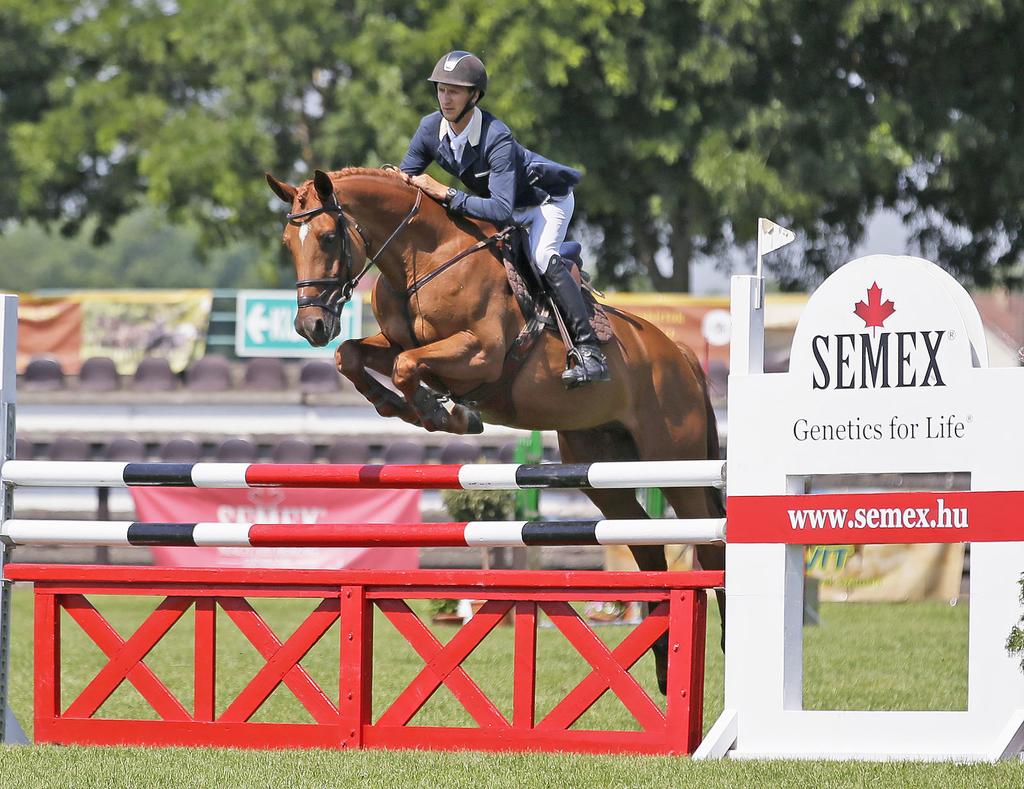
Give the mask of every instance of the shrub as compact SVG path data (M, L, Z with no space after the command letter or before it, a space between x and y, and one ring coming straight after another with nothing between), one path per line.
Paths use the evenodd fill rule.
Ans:
M1021 656L1021 668L1024 672L1024 628L1024 617L1023 615L1017 625L1013 627L1006 643L1006 649L1012 655ZM1022 590L1021 595L1021 603L1024 604L1024 576L1023 574L1019 582Z
M442 492L442 501L454 521L467 521L510 520L515 514L515 492L500 490L447 490Z
M515 492L499 490L444 490L442 494L442 500L449 514L454 521L510 520L515 514ZM431 614L448 613L455 613L457 609L457 600L431 600Z

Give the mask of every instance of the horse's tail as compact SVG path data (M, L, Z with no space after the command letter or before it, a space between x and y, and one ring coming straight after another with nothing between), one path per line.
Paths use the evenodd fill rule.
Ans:
M702 368L698 367L702 380L702 385L706 415L707 435L707 459L716 460L720 458L720 445L716 413L712 405L707 377ZM725 505L721 488L708 488L707 493L710 511L716 513L718 517L724 517L726 513Z

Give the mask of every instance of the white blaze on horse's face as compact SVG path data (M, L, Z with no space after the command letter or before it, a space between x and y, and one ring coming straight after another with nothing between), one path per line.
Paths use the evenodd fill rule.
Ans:
M309 234L310 230L310 223L305 221L300 227L298 233L299 238L300 242L300 248L302 248L306 239Z

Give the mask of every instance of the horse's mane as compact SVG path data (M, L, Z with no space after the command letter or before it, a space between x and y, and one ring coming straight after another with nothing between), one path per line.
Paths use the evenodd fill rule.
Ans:
M349 167L334 171L327 172L333 181L350 176L367 176L393 178L401 180L401 171L396 167L391 166L386 168L354 167ZM298 187L296 195L300 205L304 207L310 194L315 193L313 179L309 179Z
M326 172L333 182L344 178L357 176L394 179L402 186L411 189L415 188L406 185L399 168L393 165L387 165L382 168L360 167L351 167ZM451 220L465 229L467 224L474 228L470 232L478 237L481 231L486 234L494 233L494 227L490 222L469 217L458 217ZM307 207L307 201L311 195L315 196L315 190L313 179L309 179L297 187L296 198L301 209Z

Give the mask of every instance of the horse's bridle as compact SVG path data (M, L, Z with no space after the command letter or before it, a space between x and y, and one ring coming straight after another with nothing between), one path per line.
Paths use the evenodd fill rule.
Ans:
M361 279L377 261L391 243L419 212L423 193L417 189L416 201L411 209L372 257L371 244L360 225L348 219L335 194L331 193L330 202L314 208L287 214L287 220L291 225L301 226L321 214L329 214L334 218L337 231L341 236L342 245L337 276L297 280L295 284L298 308L319 307L338 317L347 303L351 300L353 292ZM342 264L346 271L351 271L352 261L349 225L355 229L362 241L366 262L359 273L342 281ZM298 291L307 287L317 287L320 291L313 297L300 295Z

